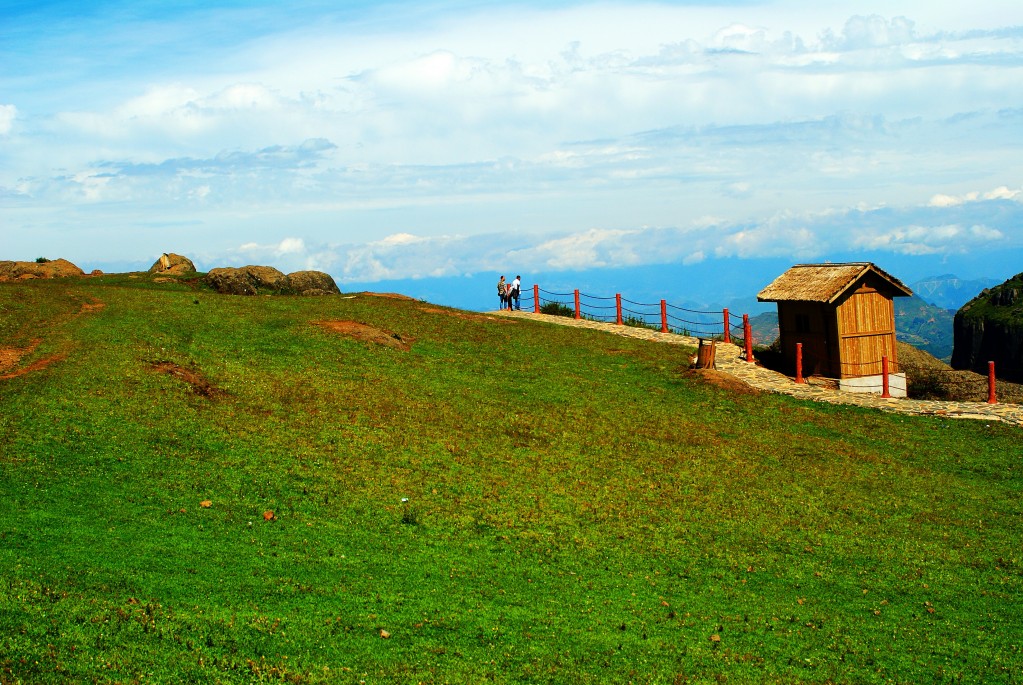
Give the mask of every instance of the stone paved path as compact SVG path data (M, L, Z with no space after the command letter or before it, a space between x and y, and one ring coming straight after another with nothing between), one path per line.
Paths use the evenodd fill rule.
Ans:
M829 403L870 407L894 413L999 421L1023 427L1023 405L923 400L900 398L883 399L877 394L843 392L816 384L796 384L792 378L744 361L743 352L737 345L719 343L716 352L716 368L741 380L750 386L766 391L787 394L798 398ZM493 311L494 315L528 319L561 325L592 329L619 335L696 348L700 342L697 338L647 329L523 311Z

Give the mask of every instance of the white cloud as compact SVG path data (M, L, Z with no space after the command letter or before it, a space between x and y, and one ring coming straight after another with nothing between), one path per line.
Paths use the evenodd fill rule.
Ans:
M231 85L195 103L199 108L217 110L264 109L272 109L281 105L281 99L269 89L259 84L248 84L244 83Z
M913 41L915 37L914 22L902 16L895 17L890 20L878 15L852 16L843 27L841 40L837 41L825 39L825 44L837 45L840 49L852 50L900 45Z
M1005 186L1001 186L984 194L984 198L990 200L1002 199L1007 200L1014 200L1021 197L1021 189L1011 190Z
M935 194L929 202L930 206L946 208L958 206L970 202L997 200L1012 200L1023 199L1023 189L1011 189L1003 185L992 190L984 192L978 191L972 191L956 196L945 194Z
M950 207L962 204L963 200L960 198L944 194L935 194L930 201L930 205L934 207Z
M17 116L17 109L15 105L0 105L0 135L6 135L10 133L13 126L13 123Z
M597 229L591 229L586 231L544 241L530 248L511 251L511 256L528 264L536 265L535 270L545 269L566 270L612 266L632 265L638 262L634 246L638 244L636 231Z
M247 255L251 258L276 258L305 255L307 251L304 240L300 238L288 237L275 244L262 244L254 242L244 243L237 248L237 252Z
M852 242L853 246L865 249L886 251L897 254L916 255L963 253L976 246L985 246L994 241L999 241L1005 237L1003 233L997 229L981 225L965 227L957 224L930 226L917 225L901 226L878 232L870 232L855 238Z
M470 79L476 71L470 61L461 59L448 50L439 50L429 54L414 58L408 61L391 65L371 73L371 81L386 90L411 91L429 95L438 95L447 87Z
M732 24L716 32L712 40L713 47L752 52L761 52L769 48L767 39L768 31L762 27L751 27L740 24Z
M480 245L489 241L478 237L444 236L421 237L410 234L392 234L383 239L358 245L332 246L333 267L339 271L342 278L348 281L371 281L393 279L416 279L431 277L463 275L472 267L478 267L484 270L494 268L494 262L489 260L494 251Z
M374 243L375 245L384 246L394 246L411 245L424 242L424 238L408 233L398 233L387 236L381 240Z
M178 84L151 87L142 95L129 99L114 110L117 119L123 122L132 120L160 118L169 114L198 109L197 104L202 97L199 91L194 88Z
M276 252L282 255L289 254L304 253L306 249L304 241L299 238L285 238L277 247Z

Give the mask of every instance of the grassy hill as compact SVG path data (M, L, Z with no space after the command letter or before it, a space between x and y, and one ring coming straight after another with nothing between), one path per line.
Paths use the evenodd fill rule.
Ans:
M311 298L217 296L186 283L151 283L146 276L0 283L0 682L521 682L758 682L819 683L1020 682L1023 657L1020 494L1023 487L1020 430L997 424L908 417L724 390L684 370L690 350L555 325L498 319L406 300L364 296Z

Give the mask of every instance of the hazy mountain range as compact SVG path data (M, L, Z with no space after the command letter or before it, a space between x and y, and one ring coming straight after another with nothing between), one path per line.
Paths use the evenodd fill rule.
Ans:
M993 278L961 279L951 273L924 279L912 283L910 287L919 297L928 303L946 309L957 310L983 290L997 285L1003 281Z

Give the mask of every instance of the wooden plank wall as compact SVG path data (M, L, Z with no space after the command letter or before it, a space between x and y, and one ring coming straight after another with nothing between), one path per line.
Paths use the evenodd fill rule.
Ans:
M888 356L890 365L889 370L895 373L897 365L895 338L893 301L867 285L861 285L859 289L838 306L837 315L842 363L842 377L877 375L882 372L882 356Z

